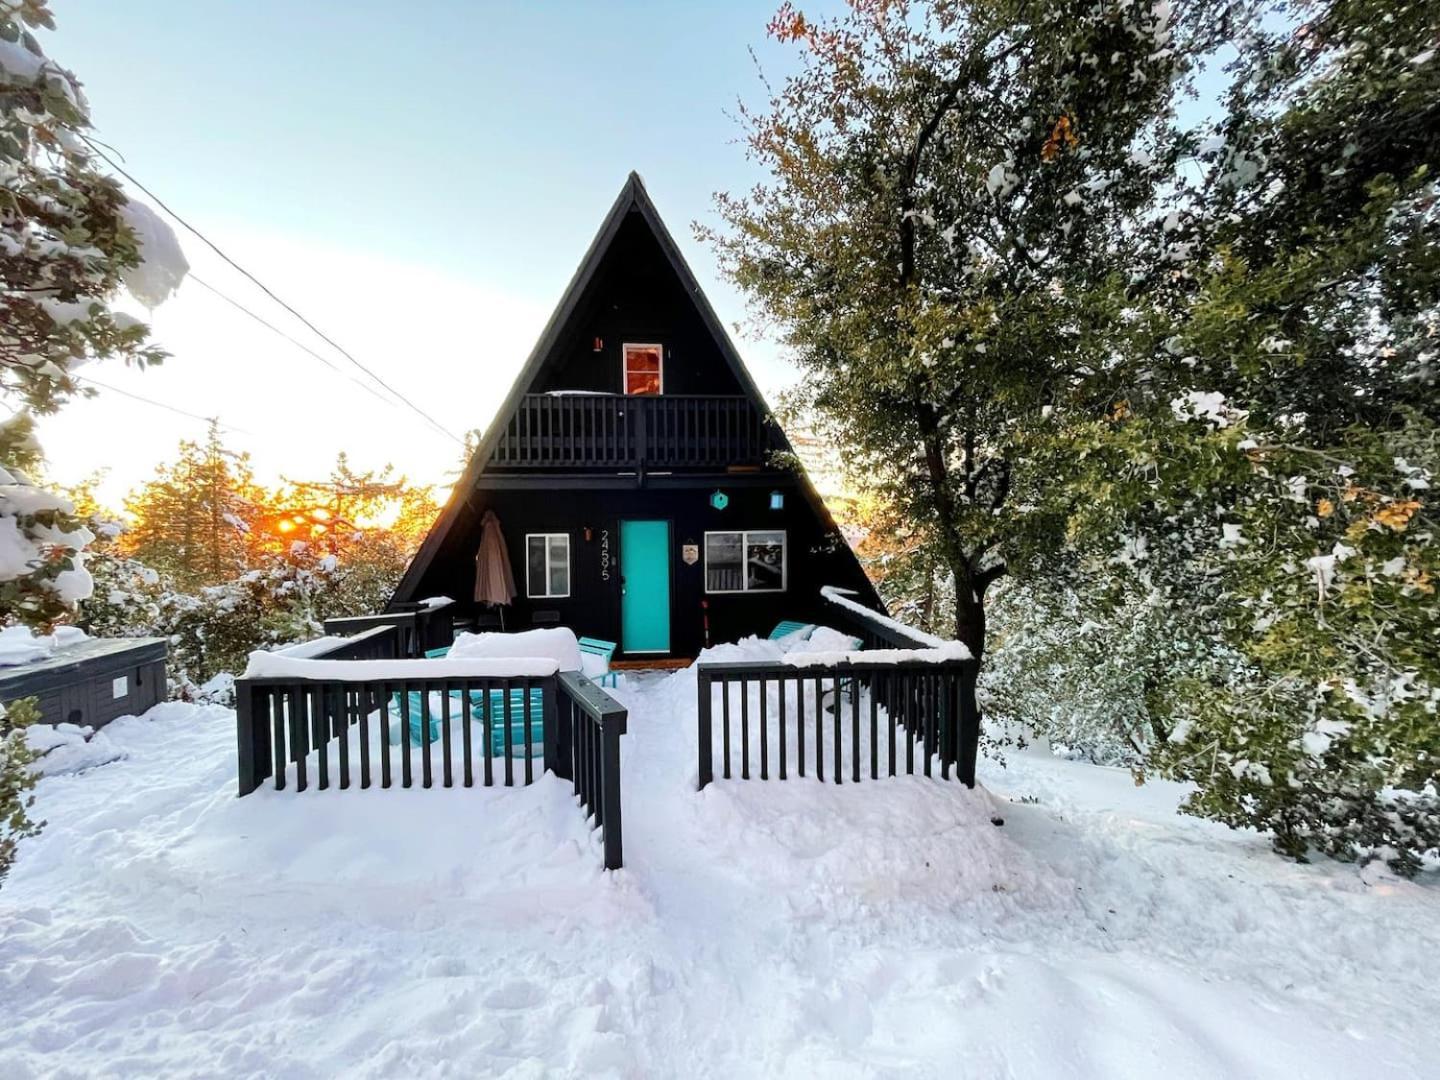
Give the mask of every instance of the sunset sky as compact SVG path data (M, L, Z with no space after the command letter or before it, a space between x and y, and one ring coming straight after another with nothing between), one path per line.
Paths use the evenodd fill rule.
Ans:
M762 90L748 46L773 77L786 59L763 39L772 0L706 6L633 3L500 5L424 0L405 7L362 0L324 10L273 0L221 4L176 0L59 0L57 32L41 35L44 48L85 83L99 137L123 155L125 169L364 363L454 433L487 424L630 168L638 170L727 326L745 314L739 295L718 280L713 255L691 237L690 222L708 217L712 192L753 183L732 116L737 95L755 101ZM460 447L407 410L378 399L367 379L190 235L177 229L196 278L153 316L154 337L174 355L163 367L140 373L105 363L85 372L111 386L199 416L218 415L234 448L251 452L260 479L315 477L344 449L362 467L392 462L418 482L444 482L459 465ZM116 500L204 423L109 391L41 424L53 478L69 483L104 467L103 494ZM763 389L772 397L793 377L771 344L742 337L738 342ZM327 356L338 372L258 325L201 285L202 280Z

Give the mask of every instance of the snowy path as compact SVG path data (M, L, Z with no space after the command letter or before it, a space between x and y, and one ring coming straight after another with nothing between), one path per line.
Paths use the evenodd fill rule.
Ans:
M275 793L233 798L233 714L173 705L108 729L129 758L82 775L43 780L39 806L50 822L0 891L0 1076L475 1076L480 1075L1069 1077L1440 1076L1429 1025L1440 1010L1432 959L1440 953L1440 887L1362 882L1353 867L1288 865L1267 853L1262 840L1174 815L1179 790L1166 784L1136 789L1126 774L1026 754L984 771L990 794L917 778L856 785L723 781L695 793L693 674L643 678L619 695L632 710L624 764L626 870L600 873L598 848L558 780L530 789Z

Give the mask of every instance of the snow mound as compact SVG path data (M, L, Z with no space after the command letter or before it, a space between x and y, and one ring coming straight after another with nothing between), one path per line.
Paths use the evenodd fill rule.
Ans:
M456 637L449 654L453 658L548 658L554 661L560 671L582 671L581 655L576 635L569 628L555 627L508 633L497 632L461 633Z
M122 759L126 752L103 731L96 731L93 727L63 723L58 725L34 724L25 729L26 746L38 756L29 766L31 772L49 776L56 776L80 772Z
M23 626L12 626L0 629L0 666L14 666L49 658L63 648L88 640L88 635L78 627L64 626L56 628L50 635L40 635Z

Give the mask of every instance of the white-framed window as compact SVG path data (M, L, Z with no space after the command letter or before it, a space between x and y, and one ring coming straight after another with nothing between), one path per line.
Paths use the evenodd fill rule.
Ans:
M757 530L753 531L714 531L705 533L705 592L710 593L775 592L784 591L787 586L787 549L786 532L779 530Z
M663 393L663 345L657 344L624 343L622 347L622 383L625 395L659 395Z
M567 533L544 533L540 534L526 534L526 586L527 596L533 598L564 598L570 596L570 539Z

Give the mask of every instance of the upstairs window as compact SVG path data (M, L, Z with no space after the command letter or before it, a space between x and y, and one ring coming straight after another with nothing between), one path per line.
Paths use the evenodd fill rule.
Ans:
M768 531L706 532L705 537L705 587L707 593L746 592L773 592L785 590L787 577L786 532Z
M527 575L526 582L527 596L533 598L564 598L570 596L570 540L568 534L526 534Z
M663 347L658 344L634 344L628 343L623 345L623 382L625 395L660 395L663 391Z

